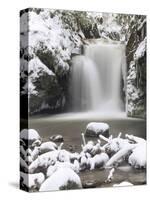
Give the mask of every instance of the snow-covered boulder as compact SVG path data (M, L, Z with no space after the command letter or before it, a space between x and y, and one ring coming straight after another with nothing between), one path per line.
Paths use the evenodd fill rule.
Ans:
M101 152L101 148L100 143L94 144L94 142L92 141L88 141L86 145L82 146L84 147L82 148L84 153L88 153L92 156L93 156Z
M57 161L62 162L70 162L71 158L71 153L65 150L56 150L52 151L42 154L35 160L30 164L29 169L29 173L41 172L39 171L42 170L42 172L46 173L47 169L50 165L54 165Z
M146 165L147 161L146 163L147 158L146 153L146 143L142 143L140 144L134 149L133 150L132 154L130 155L128 160L129 164L135 168L146 168Z
M57 161L55 165L52 165L48 167L46 175L48 176L46 177L49 177L57 170L61 168L69 168L76 172L77 173L79 173L79 167L80 169L79 163L76 159L74 162L75 163L65 162L61 162Z
M33 129L23 129L20 134L20 139L26 142L28 144L26 145L31 145L34 141L38 140L42 139L41 138L37 131Z
M100 135L104 135L105 137L109 137L109 125L106 123L96 122L92 122L90 123L86 126L86 130L85 134L86 136L97 137Z
M41 186L39 191L61 190L70 189L77 189L82 188L82 186L80 178L72 169L68 168L60 168L55 172L47 179L44 182Z
M57 161L64 162L70 162L71 157L71 153L70 152L65 150L66 149L63 149L59 151L57 159L59 160Z
M89 166L89 160L87 160L91 157L90 154L82 152L81 152L79 160L80 162L80 170L84 170L88 168Z
M50 137L50 140L54 142L63 142L64 140L62 135L54 135Z
M57 149L57 145L53 142L49 142L51 141L42 143L40 147L39 146L40 150L40 154L47 153L45 152L53 151Z
M109 159L108 155L105 153L100 153L102 154L98 154L93 157L88 159L88 162L90 166L90 170L93 170L97 167L104 167L105 165Z
M53 151L51 151L43 154L39 156L36 160L31 163L29 167L29 173L35 173L40 172L40 170L44 171L45 172L50 165L54 165L56 163L59 151L57 150Z

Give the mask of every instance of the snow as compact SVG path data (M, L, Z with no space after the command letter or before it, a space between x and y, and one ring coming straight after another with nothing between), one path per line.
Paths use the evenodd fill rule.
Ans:
M129 164L135 168L146 168L146 162L147 158L146 154L147 156L146 151L146 142L144 143L139 144L135 149L134 148L132 154L130 155L128 160Z
M31 141L35 141L39 139L40 139L40 137L37 131L33 129L23 129L20 134L20 139L25 140Z
M70 162L71 154L71 153L65 150L54 150L43 154L39 156L38 157L35 161L33 161L29 167L29 171L30 173L34 173L38 167L43 167L41 168L46 169L51 165L53 165L57 162L55 161L66 162Z
M45 9L38 14L34 11L30 11L27 13L22 14L21 19L21 47L27 55L31 56L32 58L27 65L25 60L22 58L20 63L21 67L21 77L24 79L26 70L29 74L29 79L25 84L22 89L22 94L29 94L29 99L31 95L38 95L38 91L35 86L34 83L38 77L42 76L44 72L50 76L55 76L55 73L50 70L46 65L44 65L36 55L37 50L47 51L51 52L57 61L57 65L55 65L55 72L61 70L62 74L69 70L68 60L72 59L71 58L71 53L76 51L76 49L80 49L81 43L82 45L81 39L76 32L69 29L66 29L61 18L63 14L59 13L52 18L50 16L50 9ZM27 21L29 22L27 27ZM51 9L51 14L53 11ZM60 66L60 69L57 67ZM29 87L29 92L28 90Z
M53 151L57 149L57 145L53 142L49 142L51 141L42 143L40 147L38 148L40 148L40 152L41 154L45 153L49 151Z
M108 155L105 153L100 153L102 154L98 154L93 157L88 159L88 161L90 165L90 170L94 170L96 167L104 167L107 162L109 159Z
M81 182L78 173L84 170L93 170L96 168L105 168L103 169L111 168L105 182L109 184L112 180L116 168L120 169L122 166L122 162L128 163L128 167L131 167L141 169L146 168L146 140L142 138L133 135L125 134L123 139L122 137L121 139L122 133L119 133L117 137L113 138L112 135L108 138L104 136L100 135L100 139L97 140L97 142L89 141L84 145L82 145L82 150L79 154L78 152L72 153L62 148L63 143L58 146L53 142L50 141L42 143L42 140L37 137L32 146L25 150L23 141L21 144L20 150L21 154L20 164L21 170L22 184L25 185L29 189L33 189L38 190L40 187L40 191L57 190L70 187L75 185L76 182L78 188L81 188ZM26 134L28 132L25 128L22 132L22 136L21 140L25 138L28 138ZM29 129L31 133L37 133L34 129ZM31 134L31 140L35 139L35 134ZM102 144L101 139L107 144L100 145ZM43 151L50 151L46 153ZM28 171L29 175L25 173ZM72 185L69 183L73 181ZM45 181L45 177L47 178Z
M29 188L36 187L39 185L40 185L44 182L45 178L44 174L43 173L29 174L21 172L20 173L20 177L23 178L23 184L27 187Z
M55 75L50 69L49 70L47 66L43 64L37 56L34 57L34 58L29 61L28 66L28 71L29 75L28 78L28 82L24 85L23 89L25 90L23 91L28 91L29 98L30 96L31 95L37 95L38 93L38 91L36 91L36 87L34 85L34 81L44 74L45 73L50 76L55 76Z
M71 153L63 149L64 150L60 150L58 154L58 160L61 162L70 162L71 154Z
M61 168L69 168L73 170L74 172L79 173L79 167L80 169L79 163L76 159L73 164L69 162L61 162L57 161L55 165L53 165L49 166L47 170L47 175L46 173L47 177L49 177L57 170Z
M73 182L73 183L77 184L78 188L82 188L82 186L80 178L74 171L69 168L61 168L59 169L55 172L47 179L46 180L41 186L39 191L45 191L56 190L60 190L62 186L63 187L67 186L69 181Z
M108 183L110 183L114 177L115 168L112 168L109 172L108 176L105 182Z
M127 139L123 139L119 137L115 138L113 138L108 140L108 143L103 147L105 147L105 151L109 153L109 152L114 153L118 152L118 151L127 146L128 146L129 143ZM101 136L100 138L102 138Z
M108 130L109 130L109 125L106 123L94 122L92 122L88 124L86 128L86 131L91 131L95 133L96 135L102 133L103 133Z
M102 130L103 131L107 131L105 130L109 129L109 125L105 123L93 122L92 122L87 125L87 129L92 130L96 132L98 132Z
M113 164L121 160L122 162L122 158L124 161L125 156L131 151L135 148L135 145L131 144L127 144L129 145L125 145L127 146L121 149L115 154L110 158L106 164L106 167L109 167L115 165Z
M49 152L43 154L39 156L38 157L35 161L33 161L29 167L29 173L34 173L34 172L38 167L42 167L43 169L47 168L51 165L56 163L58 154L60 152L57 150Z
M145 36L145 39L141 42L136 50L135 54L134 55L134 59L137 60L144 56L144 55L146 51L146 47L147 39Z
M113 187L126 186L133 186L133 184L129 182L125 181L122 182L118 184L114 184Z

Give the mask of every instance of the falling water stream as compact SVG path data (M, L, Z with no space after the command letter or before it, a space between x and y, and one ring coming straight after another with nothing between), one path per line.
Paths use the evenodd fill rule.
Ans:
M90 43L90 44L85 46L84 51L84 55L74 56L73 60L70 87L71 88L70 92L72 105L72 109L74 112L85 111L89 111L96 112L94 111L109 112L119 112L123 110L123 103L121 95L121 81L124 77L123 75L125 71L125 67L126 63L125 58L125 45L118 43L109 43L93 40L95 41Z

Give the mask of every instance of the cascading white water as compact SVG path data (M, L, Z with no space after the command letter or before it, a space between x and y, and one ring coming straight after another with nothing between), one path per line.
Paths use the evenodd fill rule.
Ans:
M123 108L123 104L121 96L121 87L122 65L125 69L125 45L118 43L102 42L98 40L85 46L84 55L74 56L72 65L70 95L71 95L72 109L74 112L83 111L99 111L108 112L121 111Z

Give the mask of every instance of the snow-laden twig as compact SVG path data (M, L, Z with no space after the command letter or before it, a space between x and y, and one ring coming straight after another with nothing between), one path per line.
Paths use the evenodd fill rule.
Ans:
M117 138L121 138L122 134L122 132L119 133Z
M104 137L103 135L99 135L99 138L106 142L109 142L109 138Z
M65 144L63 142L59 144L61 145L58 146L58 150L61 150L63 145Z
M109 173L107 179L105 181L106 183L110 183L112 181L115 170L115 168L112 168Z
M81 133L83 143L84 147L86 145L85 134L83 133Z

